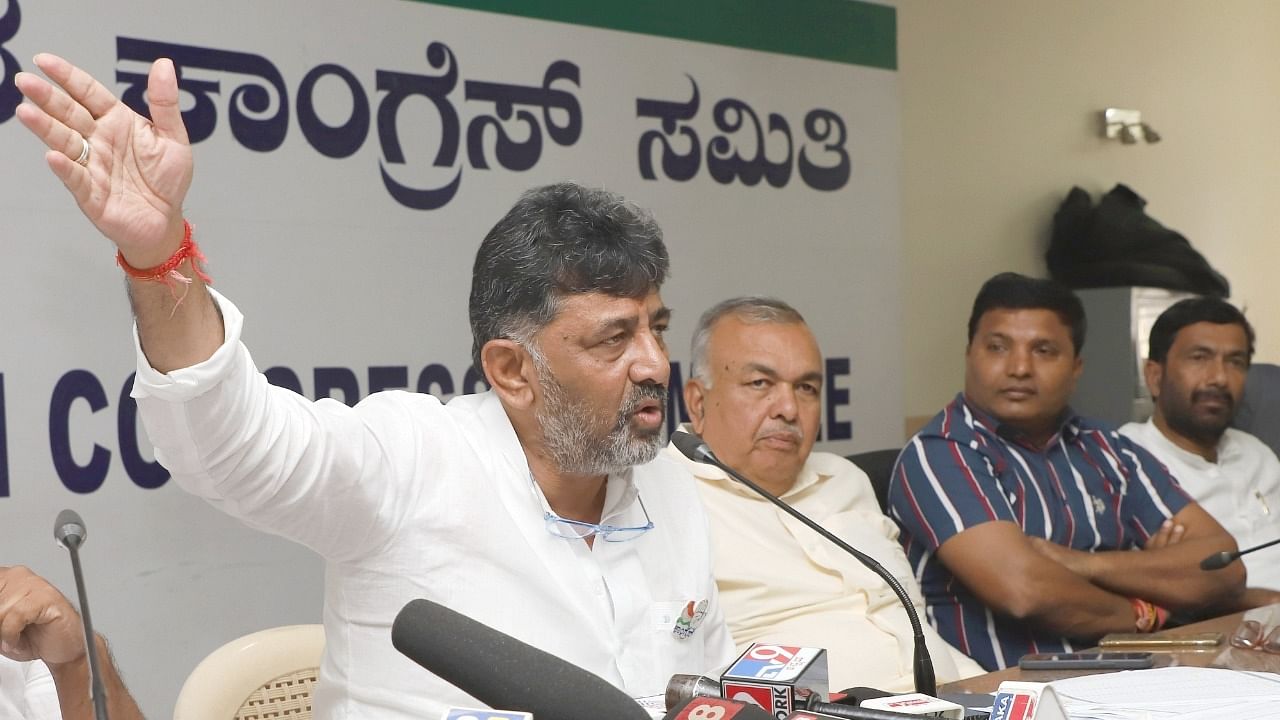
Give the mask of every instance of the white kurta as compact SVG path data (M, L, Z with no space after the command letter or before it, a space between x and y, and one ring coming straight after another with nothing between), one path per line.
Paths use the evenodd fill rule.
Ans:
M1254 436L1233 428L1228 428L1219 443L1217 464L1175 445L1149 420L1144 423L1128 423L1119 430L1145 448L1168 468L1180 485L1233 536L1242 550L1280 537L1280 461L1272 450ZM1280 546L1244 556L1248 586L1280 590Z
M550 535L544 524L545 500L532 481L522 448L498 398L490 393L457 397L446 405L429 395L396 391L377 393L351 408L335 400L312 401L268 384L239 340L243 319L236 307L217 294L226 329L225 344L206 362L164 375L150 368L139 348L135 398L158 458L182 487L256 528L296 540L318 551L327 560L324 617L326 645L316 703L317 718L420 718L437 716L445 706L479 704L398 654L390 643L390 623L411 598L428 598L594 672L635 697L661 693L672 673L703 673L731 659L732 643L723 623L712 575L707 525L690 475L664 456L608 480L603 522L630 527L644 523L638 492L656 528L635 540L620 543L568 540ZM677 638L672 629L684 606L709 600L706 619L690 638Z
M62 720L55 686L47 668L43 662L18 662L0 655L0 720Z

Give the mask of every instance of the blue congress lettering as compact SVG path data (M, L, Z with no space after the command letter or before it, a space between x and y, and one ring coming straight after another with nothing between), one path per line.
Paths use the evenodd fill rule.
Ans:
M489 389L489 385L485 379L473 365L467 367L462 386L462 392L465 394L472 394L484 392Z
M21 103L22 97L15 85L14 78L22 68L14 56L2 46L16 35L21 23L21 11L17 0L7 0L5 13L0 18L0 125L13 117L17 106ZM4 495L8 496L6 486Z
M156 461L148 461L142 457L138 442L136 401L130 395L136 373L131 373L124 383L120 392L117 415L117 430L120 457L126 473L137 486L144 489L155 489L163 486L169 480L170 473Z
M333 390L340 390L343 396L342 401L349 406L353 406L360 400L360 392L357 378L353 371L347 368L339 367L316 367L313 374L315 391L315 399L319 399L333 397Z
M290 390L300 395L304 395L300 378L294 371L287 367L281 366L274 366L264 371L264 375L270 384L279 387Z
M454 394L454 384L452 376L447 368L440 364L429 364L419 373L416 384L416 391L425 394L432 394L444 401Z
M721 133L711 138L706 147L706 167L713 180L721 184L731 184L736 180L747 186L755 186L763 179L774 188L784 188L791 180L793 167L797 169L802 181L815 190L830 191L845 187L851 174L851 165L846 145L847 133L844 121L831 110L815 109L806 113L804 125L807 139L819 147L802 147L797 154L790 124L784 115L774 112L767 113L767 126L763 125L756 110L740 99L726 98L714 103L712 122ZM658 180L653 164L655 144L662 143L661 165L666 179L683 182L692 179L699 171L702 150L697 132L690 124L696 117L700 102L699 86L692 76L687 76L692 86L691 98L684 102L642 98L636 100L636 117L659 119L661 130L648 129L640 135L637 148L639 174L645 180ZM688 152L678 153L670 140L678 135ZM753 149L751 157L744 157L735 147L735 140L741 140L740 148ZM830 157L835 164L821 165L810 157ZM769 149L779 147L784 143L785 151Z
M836 386L836 378L850 375L850 359L846 357L832 357L826 359L825 396L826 413L825 424L827 431L827 440L835 441L852 439L853 435L852 423L848 421L841 421L837 419L837 408L842 407L847 407L849 403L849 390Z
M513 141L506 133L501 122L511 119L515 104L540 108L549 137L562 146L573 145L581 137L582 113L577 98L568 92L550 87L557 80L566 80L580 87L579 67L566 61L558 61L551 64L545 72L541 88L468 80L464 86L466 99L486 101L495 103L496 117L478 116L468 125L467 140L469 161L474 169L489 169L484 154L485 127L493 127L497 135L494 154L502 168L520 172L532 168L540 158L542 146L541 128L536 117L525 108L515 114L516 120L525 124L528 137L524 142ZM566 123L560 126L553 121L552 110L561 110L565 115Z
M95 413L107 407L108 403L104 389L96 377L86 369L70 370L60 378L53 391L50 403L48 428L51 454L55 470L64 486L73 492L84 494L93 492L101 486L108 473L111 456L110 451L95 443L88 463L82 466L76 463L70 445L70 410L75 400L84 399Z
M302 77L296 97L298 123L308 144L326 158L341 159L354 155L366 142L372 124L376 124L380 152L379 171L385 189L397 203L415 210L436 210L450 203L459 189L463 171L458 158L462 139L460 115L449 97L459 80L458 59L446 44L433 40L424 53L433 75L377 69L374 88L382 94L374 117L371 101L357 74L339 64L320 63ZM282 146L289 126L289 97L283 77L271 60L255 54L117 36L117 61L126 65L116 71L116 81L124 85L120 98L135 111L149 116L145 95L147 73L134 66L167 56L175 61L181 91L193 98L193 105L182 113L192 144L209 139L218 127L219 109L214 97L221 94L224 82L236 84L228 100L227 116L233 137L247 149L267 153ZM545 69L540 86L469 80L464 83L464 101L493 104L493 115L474 115L467 127L467 161L474 170L491 169L485 151L486 137L494 136L493 156L500 168L522 172L535 166L543 156L543 133L559 146L573 146L581 137L584 113L572 89L580 88L580 69L575 63L557 59ZM436 187L416 187L400 182L392 170L408 162L400 140L399 114L407 99L421 96L430 101L438 117L438 143L430 166L453 169L452 179ZM313 103L317 84L327 78L335 78L344 84L352 99L351 115L339 125L329 125L320 118Z
M228 116L232 134L239 143L250 150L268 152L276 149L283 143L288 129L289 111L288 97L282 76L271 62L259 55L123 37L117 37L117 60L150 63L164 56L172 59L179 76L179 87L195 99L195 107L182 113L191 143L203 141L211 135L217 123L217 109L209 95L221 93L221 82L195 79L183 77L188 69L207 70L235 75L238 83L228 99ZM149 110L145 99L146 73L117 71L116 81L129 84L121 96L123 101L138 113L149 116Z
M700 98L697 83L691 76L686 75L692 86L692 98L686 103L638 98L636 102L637 117L661 119L661 130L649 130L641 135L638 148L640 173L643 179L656 180L652 164L654 142L662 142L662 169L669 179L684 182L695 176L700 168L701 158L701 146L697 132L686 124L677 126L678 121L688 121L695 117L699 108ZM689 151L684 154L677 153L668 138L677 132L688 141Z
M433 42L428 45L426 56L429 65L435 69L447 68L442 75L428 76L382 70L376 72L376 88L387 93L379 105L377 116L379 139L384 158L379 167L384 185L393 198L402 205L419 210L433 210L444 206L453 198L459 187L462 172L460 168L449 183L437 189L415 189L399 184L388 172L387 165L405 164L405 157L400 145L396 117L404 100L414 95L424 96L431 101L439 115L441 134L440 144L433 162L435 167L451 167L455 165L459 146L460 124L456 110L446 97L456 85L458 75L457 62L451 50L441 42Z
M769 113L769 136L781 131L786 143L786 156L781 162L772 162L768 159L766 149L766 135L754 110L744 102L730 98L719 101L713 109L713 116L717 129L727 133L735 133L742 129L746 120L750 120L752 145L755 149L755 156L748 161L732 151L733 145L727 135L716 135L708 145L707 170L714 180L722 184L729 184L737 177L745 186L755 186L763 176L773 188L784 187L790 179L793 148L789 125L781 115Z
M362 146L367 136L370 125L369 100L355 75L345 68L335 64L323 64L314 68L305 75L298 89L297 110L299 125L305 137L312 147L326 157L338 159L351 156ZM336 77L344 83L351 95L352 107L351 116L343 124L336 126L326 125L315 112L313 98L315 85L326 76Z
M7 449L7 431L5 410L4 381L4 375L0 372L0 498L9 496L10 492L8 456Z
M672 361L670 365L670 376L668 390L666 426L668 434L674 433L679 424L689 422L689 415L684 403L683 394L684 382L682 378L681 364L677 361Z
M397 389L406 389L408 385L408 368L404 366L371 366L368 371L369 394L371 394L385 390Z
M830 110L816 109L806 115L805 122L806 135L811 140L821 143L823 151L836 155L839 159L836 165L832 167L818 166L809 160L807 148L803 148L799 155L798 166L801 177L809 186L822 191L832 191L843 187L848 181L851 170L850 158L844 145L847 138L846 126L841 118ZM833 133L837 135L836 139L827 143Z

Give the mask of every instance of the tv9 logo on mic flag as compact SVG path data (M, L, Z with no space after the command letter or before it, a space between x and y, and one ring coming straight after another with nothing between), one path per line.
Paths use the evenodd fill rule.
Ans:
M754 644L723 674L726 676L784 681L793 680L823 651L819 649L761 644Z

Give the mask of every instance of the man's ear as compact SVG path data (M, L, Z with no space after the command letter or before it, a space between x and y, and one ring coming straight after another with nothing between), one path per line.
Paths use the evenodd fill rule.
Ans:
M1144 363L1144 380L1150 395L1154 401L1158 400L1160 385L1162 381L1164 368L1161 364L1149 359Z
M696 434L701 435L703 431L705 413L706 389L701 380L692 377L685 384L683 390L683 396L685 407L688 411L691 419L691 423Z
M486 380L505 405L513 408L527 409L533 405L534 401L533 379L536 375L536 369L528 352L522 345L510 339L498 338L486 342L480 353L481 361Z

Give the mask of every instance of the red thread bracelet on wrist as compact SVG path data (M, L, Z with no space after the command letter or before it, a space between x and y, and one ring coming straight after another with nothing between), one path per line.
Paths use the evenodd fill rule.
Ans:
M117 263L127 275L137 280L159 282L167 286L176 302L174 310L181 304L190 288L192 280L177 269L190 258L193 271L205 284L213 284L212 278L200 267L208 262L193 237L193 226L184 218L184 237L179 247L164 263L150 268L142 269L135 268L126 261L122 253L118 251L116 257ZM176 289L178 284L185 285L182 295L178 295Z

